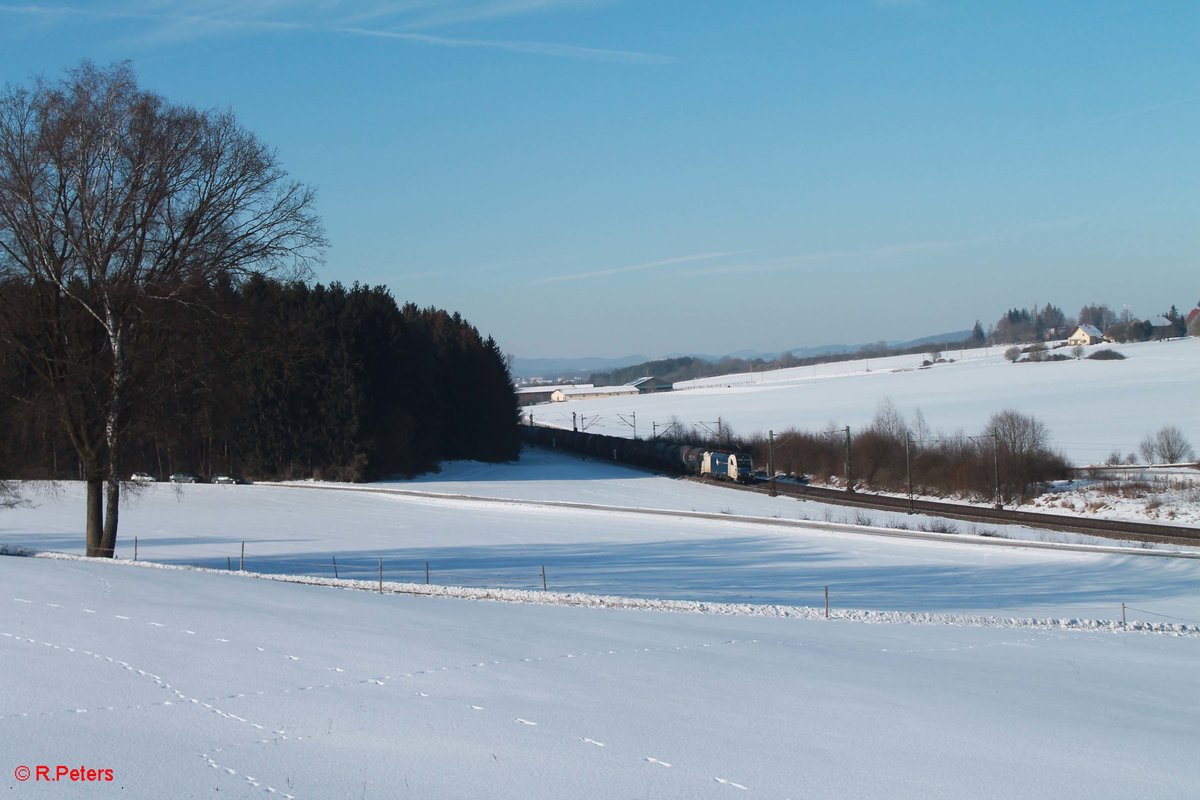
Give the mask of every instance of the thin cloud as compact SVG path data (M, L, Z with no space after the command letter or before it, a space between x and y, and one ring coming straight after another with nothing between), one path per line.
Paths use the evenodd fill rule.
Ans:
M1200 95L1192 95L1173 100L1137 108L1118 113L1097 117L1089 120L1087 124L1095 124L1149 114L1165 109L1196 102L1200 99Z
M459 4L450 14L442 11L441 5L424 2L393 4L340 19L329 14L325 3L268 2L237 3L219 7L212 13L200 14L177 11L163 4L88 7L44 4L0 4L0 13L29 17L45 22L79 20L143 20L153 27L140 38L151 43L175 42L182 39L248 32L288 32L305 31L376 38L436 47L486 49L546 57L632 65L667 64L675 59L661 54L542 41L432 35L412 32L410 28L427 28L595 5L587 0L509 0ZM284 22L271 17L284 10L296 19ZM364 20L386 21L388 28L363 25ZM438 8L439 14L432 16L424 12Z
M443 0L417 0L419 1L381 7L369 13L369 17L377 20L402 16L405 28L432 28L462 25L526 15L588 8L601 4L596 0L486 0L482 3L471 0L456 3Z
M774 258L759 262L708 265L674 272L673 277L692 277L706 275L748 274L783 271L800 265L852 259L864 260L900 257L916 253L943 251L994 241L994 237L982 237L972 239L916 242L887 245L872 248L818 252Z
M535 41L468 39L393 31L384 31L361 28L341 27L328 30L354 35L405 41L439 47L458 48L483 48L543 56L627 64L657 64L670 63L673 59L667 56L639 52L587 47Z
M715 253L703 253L624 266L573 274L554 276L543 278L530 282L530 285L541 285L602 277L638 271L642 271L676 264L707 260L725 257L736 254L736 252L717 252Z
M864 249L833 251L799 255L779 260L788 264L825 262L853 258L891 258L917 253L947 250L994 241L994 237L980 237L970 239L915 242L887 245ZM786 265L781 262L781 267Z

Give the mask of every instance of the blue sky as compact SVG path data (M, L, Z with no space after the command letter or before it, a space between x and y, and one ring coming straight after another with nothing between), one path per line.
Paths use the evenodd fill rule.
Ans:
M897 340L994 322L1006 308L1051 302L1073 315L1083 303L1104 302L1144 317L1200 300L1200 2L973 2L840 0L836 2L626 2L594 0L410 0L349 3L335 0L98 0L70 2L0 3L0 80L26 84L35 73L55 77L85 57L101 64L130 59L143 84L178 103L233 109L242 123L275 148L292 177L315 186L331 245L317 279L387 284L399 300L457 310L519 358L781 349L834 342Z

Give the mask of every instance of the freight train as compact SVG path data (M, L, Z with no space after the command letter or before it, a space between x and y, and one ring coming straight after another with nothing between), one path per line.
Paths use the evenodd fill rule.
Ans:
M755 481L752 459L749 453L715 450L707 448L658 440L630 439L534 425L521 427L523 440L527 443L544 447L568 450L582 455L611 460L678 474L691 474L744 483Z

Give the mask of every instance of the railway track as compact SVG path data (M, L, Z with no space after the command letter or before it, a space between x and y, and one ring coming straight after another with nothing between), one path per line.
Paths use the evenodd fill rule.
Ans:
M979 523L1015 525L1080 533L1103 538L1200 547L1200 529L1160 524L1019 511L926 500L909 501L908 497L846 491L779 482L776 486L777 493L793 497L862 508L933 515ZM608 436L541 426L522 426L522 436L527 444L561 450L589 457L617 461L636 468L671 474L691 473L700 469L693 457L702 449L694 446ZM745 486L723 482L724 486L765 493L769 492L769 481L762 480Z
M1021 525L1031 527L1080 533L1104 538L1183 545L1200 546L1200 529L1151 523L1075 517L1064 515L1029 512L916 499L910 504L909 498L860 492L850 493L840 490L777 482L775 491L781 495L861 508L932 515L980 523ZM737 488L763 493L770 492L769 480Z

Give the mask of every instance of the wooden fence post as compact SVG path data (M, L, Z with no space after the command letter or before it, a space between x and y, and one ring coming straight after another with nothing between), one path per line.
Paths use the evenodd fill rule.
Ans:
M134 561L138 560L138 538L139 537L135 536L135 542L134 555L133 559Z
M829 620L829 590L828 586L825 586L825 618Z
M334 573L335 571L335 579L339 578L337 565L336 560L336 554L332 558Z
M379 593L383 594L383 568L382 557L379 560Z
M543 590L547 592L547 585L545 569L544 564L541 567L541 572L543 583Z
M244 571L245 542L243 541L241 545L241 555L240 560L239 571Z
M430 583L430 570L429 563L427 560L425 563L425 570L426 582L428 586Z

